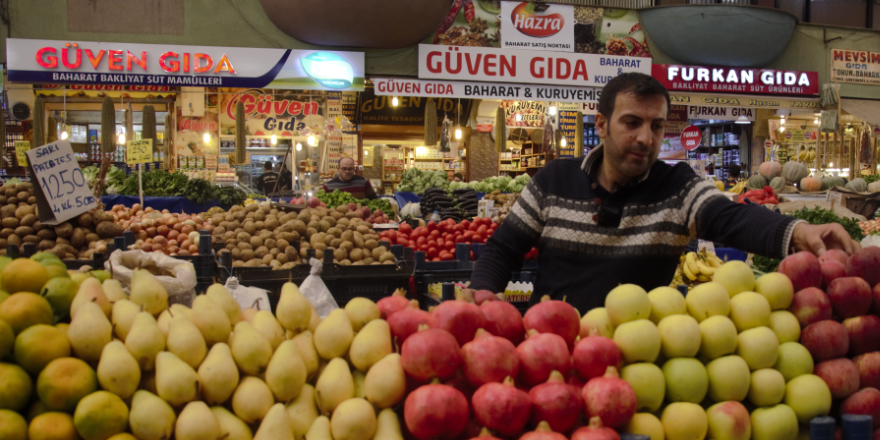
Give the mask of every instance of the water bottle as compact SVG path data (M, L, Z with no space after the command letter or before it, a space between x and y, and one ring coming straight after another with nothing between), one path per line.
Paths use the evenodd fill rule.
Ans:
M428 220L431 221L439 222L441 221L441 217L438 212L438 211L435 210L429 217Z

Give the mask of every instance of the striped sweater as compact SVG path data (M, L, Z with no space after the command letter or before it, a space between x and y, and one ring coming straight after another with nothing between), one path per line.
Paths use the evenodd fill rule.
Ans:
M476 264L471 281L472 288L503 292L511 276L511 272L521 266L524 254L537 243L539 250L539 271L532 300L537 301L544 295L569 302L583 313L604 305L605 295L619 284L634 283L648 290L670 284L681 254L690 240L697 237L727 244L747 251L779 258L787 255L795 220L755 205L739 205L732 202L709 181L699 177L685 164L669 165L658 161L635 183L611 194L598 184L595 172L601 164L604 148L598 147L583 159L558 159L551 162L531 180L501 226L496 230Z

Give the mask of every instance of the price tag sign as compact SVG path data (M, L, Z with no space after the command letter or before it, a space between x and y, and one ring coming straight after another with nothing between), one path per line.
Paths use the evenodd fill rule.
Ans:
M90 191L83 174L74 155L70 142L66 140L62 140L35 148L27 152L27 156L30 163L29 167L39 185L35 187L35 194L41 223L52 225L58 224L96 207L97 203Z
M698 250L706 249L709 253L715 254L715 251L714 242L701 239L699 239L698 242Z
M152 139L146 139L142 140L133 140L127 142L127 164L132 165L153 162L153 152Z
M27 167L27 153L30 149L30 141L14 141L14 147L16 155L18 166Z
M833 202L837 204L837 205L841 205L842 201L842 193L837 191L828 191L826 194L826 201L829 202Z

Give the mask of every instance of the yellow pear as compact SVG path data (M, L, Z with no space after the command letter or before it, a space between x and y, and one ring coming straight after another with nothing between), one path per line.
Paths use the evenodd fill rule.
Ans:
M275 318L270 311L262 310L256 313L252 320L252 326L266 338L270 343L273 350L277 349L281 342L285 340L285 332L282 326Z
M129 412L127 406L119 396L106 391L97 391L86 396L78 403L74 412L74 424L77 431L83 439L88 440L106 439L114 435L125 431L128 425Z
M111 319L116 337L123 341L125 340L130 330L135 318L141 311L141 307L127 299L123 299L113 303Z
M354 397L354 383L348 363L344 360L340 358L333 358L327 365L319 377L315 387L316 391L316 402L322 414L329 415L341 402Z
M287 282L282 287L279 300L275 310L277 319L286 329L295 333L299 333L307 329L311 320L311 302L302 295L297 285L291 282Z
M257 311L258 310L251 307L246 308L242 309L242 320L249 322L251 322L254 315L255 315Z
M349 356L353 365L359 370L366 373L377 362L389 354L393 352L390 329L389 324L384 320L379 319L368 322L353 339L350 347Z
M165 340L164 336L159 329L156 321L152 314L145 311L139 313L136 317L128 334L125 341L125 345L138 362L142 370L146 371L150 371L154 368L156 356L159 352L165 350Z
M265 379L267 384L272 391L277 401L283 402L287 402L297 397L307 377L307 373L296 343L290 339L281 343L278 348L274 353L265 371Z
M135 269L132 275L130 293L129 299L136 304L143 306L144 310L155 316L157 316L168 307L168 294L164 287L153 274L146 270L142 269Z
M219 423L221 430L221 436L224 436L222 440L252 440L253 436L250 428L239 418L225 408L219 406L215 406L210 408Z
M193 312L191 308L179 303L177 304L173 304L169 306L168 310L172 317L177 316L183 316L192 321L193 319Z
M250 376L246 376L241 380L232 397L232 408L235 414L245 422L249 424L255 423L263 419L275 401L271 391L264 381L256 377Z
M97 369L97 376L102 388L126 400L130 398L138 388L141 378L141 371L138 362L121 341L113 340L104 347Z
M186 403L196 400L197 394L198 379L197 374L188 364L184 362L171 352L163 351L158 354L156 358L156 372L155 377L157 394L170 404L176 407L182 406Z
M344 309L349 318L354 332L359 332L369 321L380 319L381 315L377 305L372 301L366 298L360 297L356 297L349 301L346 305Z
M340 403L331 418L331 434L335 440L371 440L375 434L377 421L375 411L372 405L362 398L353 398Z
M210 405L222 404L231 396L239 382L239 372L228 345L224 343L219 343L214 345L199 367L197 374L203 399Z
M125 293L121 284L118 280L114 279L108 279L103 281L102 286L105 295L111 304L122 299L127 299L128 295Z
M242 311L240 306L228 290L223 285L216 283L208 287L205 295L224 310L233 326L242 320Z
M293 440L293 433L290 419L286 410L283 404L277 403L270 408L260 425L254 437L254 440Z
M375 440L404 440L400 428L400 422L395 412L391 408L387 408L380 411L377 418L377 423L376 432L374 436Z
M175 426L175 440L217 440L222 438L222 434L219 422L210 409L204 402L198 401L188 403L178 416Z
M311 309L311 315L308 330L314 333L314 332L321 320L313 304L310 303Z
M307 432L304 436L305 440L334 440L331 433L330 419L325 416L320 416L316 418Z
M169 310L163 310L157 318L157 324L160 330L167 339L169 333L170 323L172 316Z
M132 433L140 440L165 440L170 439L174 430L176 418L175 412L169 404L154 394L144 390L140 390L135 392L131 402L131 407L129 417L129 426Z
M93 302L87 302L81 306L78 315L72 320L67 332L67 336L74 353L77 357L87 362L95 364L99 361L104 346L112 340L112 326L99 305Z
M313 333L307 330L291 338L297 345L302 359L306 368L307 374L309 378L314 377L319 365L318 355L313 343Z
M364 386L365 399L380 409L393 407L403 399L406 391L406 380L403 368L402 368L399 354L393 353L386 356L374 365L366 375Z
M260 333L255 330L251 324L246 321L240 321L235 327L230 346L233 358L241 371L246 374L259 375L263 371L270 361L272 354L272 347L268 340Z
M365 383L366 377L365 373L359 370L355 369L352 371L352 375L354 387L354 397L365 398Z
M314 421L318 416L318 410L315 403L315 390L313 386L309 384L304 384L299 395L295 400L286 406L287 411L290 418L295 439L298 440L303 440L305 434L309 429Z
M206 356L207 350L206 343L199 329L189 320L182 316L176 316L171 319L166 345L168 350L176 355L182 360L194 368L198 368Z
M314 344L318 354L323 358L328 360L343 356L347 353L354 336L354 332L348 314L342 309L335 309L317 326L313 336Z
M198 295L193 302L192 315L192 321L201 332L208 346L212 346L219 342L227 342L231 331L231 325L228 317L224 311L215 303L203 295Z
M112 309L112 305L105 294L100 281L95 278L87 278L80 286L70 306L70 317L74 318L83 304L87 302L93 302L99 305L104 314L109 317Z

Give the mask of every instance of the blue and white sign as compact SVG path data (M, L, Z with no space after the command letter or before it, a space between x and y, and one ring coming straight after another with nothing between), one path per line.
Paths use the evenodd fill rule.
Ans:
M41 223L54 225L67 220L92 209L97 206L96 200L91 193L73 152L70 142L66 140L62 140L38 147L27 152L28 162L34 173L35 179L41 191L35 191L39 216Z

